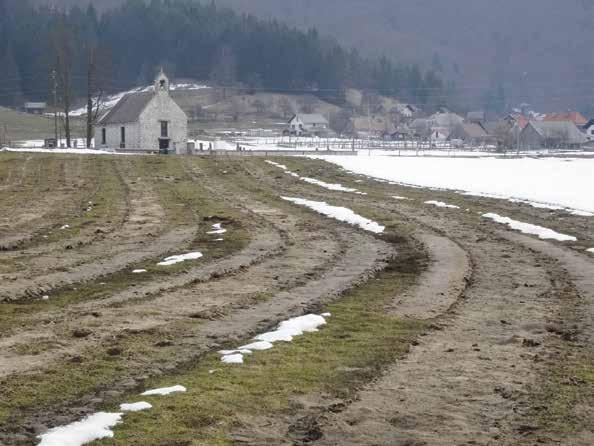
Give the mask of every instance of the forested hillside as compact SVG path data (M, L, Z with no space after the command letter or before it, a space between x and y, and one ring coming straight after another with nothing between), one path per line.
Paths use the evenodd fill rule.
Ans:
M484 103L488 95L495 95L501 85L509 104L528 102L540 108L555 110L579 107L594 110L594 57L591 52L594 39L594 0L422 0L297 0L289 1L267 0L217 0L217 4L224 4L265 17L278 17L298 26L317 26L322 31L339 39L344 45L351 45L370 55L391 55L402 61L436 69L445 77L456 81L459 95Z
M253 13L263 18L277 18L304 29L313 26L318 27L320 34L334 36L344 45L356 47L365 55L387 56L401 62L417 63L423 67L439 70L441 76L456 82L459 96L473 99L476 105L483 103L502 86L508 104L527 102L549 110L580 107L586 110L594 105L594 59L591 48L594 37L594 0L499 0L495 2L488 0L294 0L290 1L270 0L215 0L217 5L231 6L237 10ZM82 4L90 0L33 0L38 3L65 4ZM102 0L94 2L103 8L124 0ZM214 0L195 0L208 4Z
M378 91L386 94L405 98L416 103L436 105L446 99L442 82L431 70L425 73L415 66L399 65L385 58L369 59L332 41L321 37L316 30L300 31L275 21L264 21L210 4L204 5L189 0L171 1L152 0L149 4L139 0L131 0L100 15L92 6L88 8L73 7L68 10L44 7L36 9L26 0L0 0L0 66L4 75L0 88L0 102L10 105L18 104L24 99L47 99L50 93L50 71L55 68L61 85L71 86L75 96L86 92L89 61L95 68L94 81L109 91L120 90L136 85L150 83L157 67L162 66L174 77L210 80L221 86L289 91L309 91L333 101L340 101L343 89L350 86Z

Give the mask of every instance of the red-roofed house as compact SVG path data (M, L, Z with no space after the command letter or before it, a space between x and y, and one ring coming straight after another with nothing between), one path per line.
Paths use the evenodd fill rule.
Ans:
M555 122L568 121L573 122L576 126L580 127L585 125L588 121L581 113L577 112L567 112L569 113L551 114L546 116L544 121L549 122Z

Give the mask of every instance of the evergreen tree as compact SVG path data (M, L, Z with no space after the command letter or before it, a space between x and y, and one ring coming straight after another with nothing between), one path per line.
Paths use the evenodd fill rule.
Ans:
M19 68L15 60L12 48L10 44L6 44L3 54L0 58L0 70L3 74L3 78L0 81L0 103L7 106L16 107L20 107L23 103L22 81Z
M372 59L364 58L356 50L348 50L332 40L321 38L316 30L302 31L274 21L261 20L249 15L239 15L230 10L217 7L215 2L204 4L189 0L128 0L119 7L108 11L99 17L93 6L86 8L74 7L68 11L58 11L48 8L33 9L26 0L0 0L0 59L5 77L15 80L10 89L12 103L22 91L29 99L47 99L49 70L55 65L55 49L51 46L57 28L68 29L69 87L74 97L85 96L88 90L89 53L93 50L109 55L110 63L96 62L97 70L113 67L108 75L103 74L107 92L119 91L149 82L156 67L166 65L171 75L212 81L224 86L246 86L250 88L307 92L340 103L344 100L344 89L353 87L396 96L405 95L413 103L429 103L444 94L439 90L439 77L434 73L425 73L417 66L396 65L390 58ZM6 42L12 42L8 51Z

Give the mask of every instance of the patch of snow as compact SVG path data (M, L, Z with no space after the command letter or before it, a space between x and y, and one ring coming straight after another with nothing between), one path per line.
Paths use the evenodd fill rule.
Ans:
M432 201L426 201L425 204L433 205L434 206L443 208L456 209L460 209L460 207L459 206L451 205L448 204L440 201L430 200Z
M406 201L410 201L411 199L407 197L401 196L393 196L391 197L397 200Z
M102 114L103 114L110 110L127 94L154 91L154 86L146 86L137 88L107 96L100 105ZM207 86L193 83L170 83L170 90L174 91L177 90L198 90L211 88ZM71 111L70 116L79 116L86 115L87 111L87 105ZM94 104L98 100L94 97Z
M284 200L303 206L307 207L321 214L334 219L351 224L367 231L372 232L377 234L381 233L385 230L385 226L380 225L374 221L361 216L355 213L350 209L342 207L333 206L323 202L313 201L300 198L280 197Z
M141 396L155 396L153 395L165 396L170 394L182 392L186 392L187 390L184 386L178 385L170 387L148 390L141 394Z
M215 230L207 232L207 234L212 235L218 235L226 233L228 231L225 229L217 229L219 230Z
M132 273L137 274L147 273L146 272L148 271L145 269L136 269L132 271Z
M6 148L0 149L0 152L4 151L7 152L15 152L38 153L68 154L93 155L114 155L117 153L107 151L91 149L54 149L32 148L25 148Z
M42 295L42 300L46 301L50 299L49 295L44 295L43 297Z
M111 429L121 422L122 413L114 413L98 412L80 421L63 426L54 428L43 434L38 436L41 441L38 446L81 446L92 442L96 440L107 438L113 438L114 434Z
M67 224L65 225L64 225L59 229L63 230L68 229L71 227Z
M509 158L487 157L483 154L479 158L438 158L420 157L416 158L380 156L359 157L341 156L313 157L338 165L351 172L389 180L408 186L443 189L500 199L517 199L561 207L568 212L594 213L594 195L588 191L594 190L594 159L572 159L572 163L560 158Z
M287 166L274 162L270 160L265 160L265 162L271 165L279 168L283 170L288 170Z
M153 407L150 403L146 402L139 402L135 403L131 403L129 404L125 403L120 405L120 410L123 412L136 412L150 409Z
M318 331L318 328L326 324L325 318L319 315L310 314L290 319L281 323L276 330L259 335L255 339L259 341L263 341L272 343L280 341L291 342L294 337L300 336L307 332L313 332Z
M315 332L322 326L326 324L325 317L329 317L330 313L325 313L326 316L310 314L294 318L281 322L276 330L262 334L254 338L255 342L240 347L236 350L223 350L218 353L222 355L221 362L229 364L242 364L244 360L244 355L249 355L256 351L264 351L273 348L273 343L281 341L290 342L296 337L308 332Z
M552 239L560 241L577 241L576 237L571 236L559 233L550 229L535 225L518 221L492 213L488 213L483 215L484 218L490 219L498 223L505 224L511 228L526 234L535 235L542 239Z
M257 351L262 351L267 350L273 348L273 344L269 342L265 341L261 341L257 342L246 345L239 347L240 350Z
M221 359L222 362L228 364L243 364L243 355L241 354L232 354L228 355L224 355Z
M590 253L594 253L594 248L590 248L590 249L585 250Z
M222 223L218 223L213 225L212 226L213 230L209 232L207 232L207 234L212 235L219 235L223 234L227 232L227 230L222 228Z
M327 183L323 181L312 178L304 177L300 177L301 180L310 184L314 184L329 190L336 191L348 192L355 193L360 191L356 190L358 189L345 187L340 184Z
M330 313L322 313L322 315L320 316L327 318L331 317L333 315Z
M171 256L166 258L161 262L158 263L159 266L169 266L189 260L196 260L202 258L203 254L199 252L193 252L189 253L180 255Z
M572 209L565 208L564 211L567 212L572 215L586 217L594 217L594 213L590 212L583 211Z
M287 166L268 160L264 161L269 164L279 168L285 171L286 173L307 183L319 186L328 190L344 192L355 193L361 195L366 195L368 194L359 191L355 188L351 188L345 187L340 184L336 183L329 183L313 178L303 177L296 173L288 170Z
M234 350L222 350L218 352L220 354L224 356L227 356L237 354L247 355L252 354L252 351L251 350L243 349L238 349Z

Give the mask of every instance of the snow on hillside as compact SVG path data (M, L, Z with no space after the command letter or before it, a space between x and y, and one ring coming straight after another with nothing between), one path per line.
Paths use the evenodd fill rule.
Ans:
M338 165L349 171L403 184L433 188L454 190L475 195L497 198L528 201L593 213L594 209L594 159L548 158L537 159L531 158L509 159L487 158L415 158L372 156L366 157L329 156L327 157L316 157Z
M140 87L126 91L107 96L103 101L102 108L103 112L109 111L112 108L126 95L132 93L146 92L153 90L153 86L151 84L150 86ZM207 86L193 83L172 83L170 86L170 90L174 91L179 90L198 90L211 88ZM85 106L71 111L71 116L80 116L85 115L87 111L87 107Z

